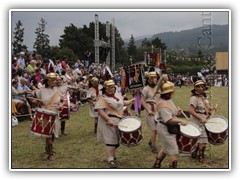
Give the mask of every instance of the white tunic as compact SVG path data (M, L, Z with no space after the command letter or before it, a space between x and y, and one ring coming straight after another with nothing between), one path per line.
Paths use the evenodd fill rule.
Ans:
M193 105L195 109L195 110L198 114L199 115L205 119L207 118L206 114L203 113L206 113L204 106L202 103L201 99L200 101L196 96L192 96L190 97L190 101L189 105ZM206 131L204 124L199 121L199 120L191 115L191 119L190 121L196 124L199 128L201 132L201 134L198 140L198 143L208 143L208 139ZM206 102L204 97L203 96L203 100L204 102L205 100L206 105L206 108L208 108L208 102Z
M89 101L89 113L90 117L98 117L98 112L94 110L95 105L97 98L96 90L94 88L90 88L87 92L87 98L94 103L90 103Z
M104 119L100 116L99 115L97 133L97 137L98 141L103 142L106 144L119 144L119 141L118 130L117 126L112 126L108 125ZM114 95L120 100L118 101L112 97L109 97L105 95L102 96L105 101L121 115L123 114L123 110L124 104L122 96L120 96L117 94ZM98 101L95 106L95 110L102 109L107 113L105 114L113 114L107 109ZM115 117L109 117L117 124L120 120L120 119Z
M151 86L145 86L142 91L142 94L145 98L145 102L148 109L152 109L152 107L150 106L153 106L154 110L152 111L156 112L156 104L154 104L152 105L149 103L147 103L153 100L153 97L156 87L154 88L149 87ZM147 112L146 111L145 109L145 114L147 119L147 123L151 131L156 130L156 128L155 117L153 116L149 116ZM155 99L159 99L159 95L156 95Z
M164 100L160 98L157 104L165 103L169 104L172 107L176 109L176 111L174 111L168 108L162 108L157 112L156 117L157 122L158 120L157 127L157 132L160 142L160 144L165 154L166 153L168 155L175 155L179 153L178 147L176 139L176 134L170 134L167 129L167 126L161 123L158 122L160 121L166 123L170 120L174 118L177 114L177 109L175 105L171 99L169 100Z
M44 106L47 106L52 99L55 94L57 91L56 89L46 88L44 87L42 88L38 91L36 93L37 98L41 99L42 103L43 101ZM55 121L54 134L57 139L59 135L60 122L59 119L59 111L57 107L59 105L61 97L59 96L55 102L52 108L50 109L48 109L57 113L57 118L56 116Z

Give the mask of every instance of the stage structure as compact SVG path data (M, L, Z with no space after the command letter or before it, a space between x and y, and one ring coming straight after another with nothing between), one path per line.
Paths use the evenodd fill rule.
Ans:
M107 20L106 25L106 32L107 42L99 38L99 19L97 14L95 14L95 37L94 41L95 51L95 63L99 64L100 60L100 56L99 49L100 47L107 48L111 49L111 54L109 50L106 59L106 65L109 67L111 67L111 70L114 70L115 66L115 25L115 21L116 20L112 19L112 24L110 24ZM110 37L111 35L111 39ZM101 61L103 61L102 59ZM104 60L105 62L105 59Z
M111 53L112 57L112 67L111 65L112 68L110 69L115 70L115 21L116 20L112 19L112 28L111 39L112 41L111 46L112 44L111 49L112 50L111 52L112 54Z
M110 24L107 20L106 25L106 33L107 41L109 42L107 42L110 46ZM109 50L107 56L106 60L106 64L109 68L110 66L110 53Z

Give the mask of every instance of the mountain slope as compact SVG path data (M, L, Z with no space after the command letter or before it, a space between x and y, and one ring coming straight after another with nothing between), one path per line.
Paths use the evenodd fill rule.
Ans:
M183 48L186 52L191 53L196 53L200 50L204 53L214 53L217 51L228 51L229 45L229 34L228 25L211 25L213 26L205 27L200 27L192 29L179 31L180 32L167 32L155 34L152 37L147 39L151 41L151 40L156 38L156 37L160 38L162 42L166 43L167 47L168 50L173 49L178 49ZM135 43L138 46L140 46L143 39L139 39L141 40L136 40Z

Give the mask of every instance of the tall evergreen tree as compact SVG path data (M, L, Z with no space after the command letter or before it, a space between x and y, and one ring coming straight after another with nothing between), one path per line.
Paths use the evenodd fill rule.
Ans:
M21 21L20 20L16 23L16 27L14 29L13 35L14 33L12 45L13 47L13 54L15 55L20 52L23 51L23 52L27 52L27 47L24 43L23 45L24 35L24 28L22 27L23 25Z
M50 45L49 35L45 34L46 27L47 23L47 21L42 18L41 19L39 24L38 22L38 27L37 27L35 32L36 36L35 41L33 47L36 51L36 53L37 53L45 57L49 55L50 47L49 43Z

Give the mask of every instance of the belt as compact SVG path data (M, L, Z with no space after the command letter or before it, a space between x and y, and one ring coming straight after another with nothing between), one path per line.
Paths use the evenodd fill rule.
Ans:
M145 102L149 104L150 104L151 108L151 111L154 112L154 103L152 102Z
M206 112L195 112L197 113L206 115Z
M160 123L164 125L165 125L167 124L161 121L157 121Z
M165 125L167 124L161 121L155 120L156 123L160 123Z
M108 114L109 117L113 117L115 118L122 119L117 116L113 114Z

